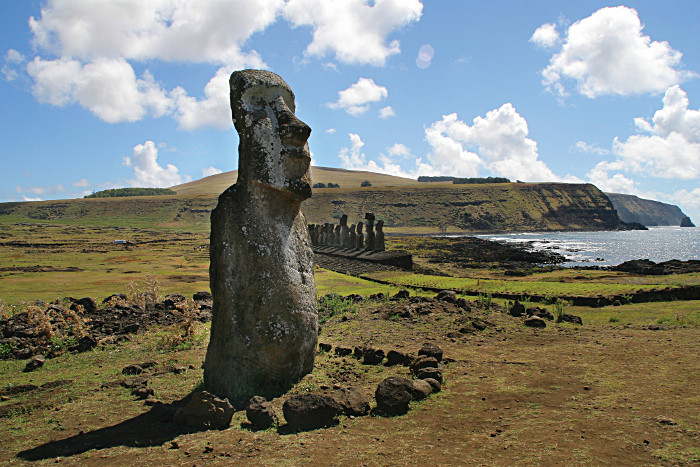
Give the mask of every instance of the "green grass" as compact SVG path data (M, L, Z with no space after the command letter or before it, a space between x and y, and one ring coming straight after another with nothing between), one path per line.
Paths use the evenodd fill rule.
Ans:
M594 281L586 282L566 282L539 280L524 280L480 279L436 276L403 272L383 271L367 274L363 277L385 281L401 287L449 289L471 295L505 293L527 296L533 295L557 297L562 296L576 296L591 297L630 294L638 291L654 289L660 287L655 284L626 284Z
M567 308L568 312L582 317L584 323L594 325L625 325L629 324L640 325L651 325L655 324L678 325L700 326L700 303L696 301L673 301L671 302L659 302L635 304L630 304L619 306L609 306L598 308L592 308L575 306Z

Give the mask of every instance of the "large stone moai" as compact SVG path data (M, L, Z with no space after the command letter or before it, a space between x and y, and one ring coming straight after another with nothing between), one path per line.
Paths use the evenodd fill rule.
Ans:
M294 94L282 78L272 72L257 70L245 70L232 73L230 83L233 121L240 137L238 181L221 195L211 217L210 260L210 282L213 299L213 316L210 340L204 365L204 383L207 390L240 406L255 395L270 397L280 394L313 369L317 343L318 320L316 290L313 273L313 254L309 232L299 205L311 195L310 156L307 140L312 130L295 116Z
M375 236L374 227L375 215L372 213L366 213L365 218L367 221L367 227L366 225L367 235L365 249L370 250L375 250Z
M357 244L356 249L363 249L364 247L363 221L359 221L357 225Z
M349 229L347 224L348 216L345 214L343 214L340 220L340 246L344 248L348 248L349 236Z
M376 224L376 230L375 239L374 250L379 251L385 251L385 236L383 230L384 220L379 220Z

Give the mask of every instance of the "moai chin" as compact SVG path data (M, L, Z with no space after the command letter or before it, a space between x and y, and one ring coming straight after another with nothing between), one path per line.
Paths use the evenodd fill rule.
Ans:
M317 341L318 319L316 291L313 273L313 254L309 232L299 205L311 195L310 156L307 142L311 129L295 116L294 94L282 78L270 71L244 70L232 73L230 80L230 98L234 125L240 136L238 181L221 195L211 217L210 258L210 284L213 297L213 315L210 340L204 365L204 383L207 390L240 406L256 395L271 397L281 394L294 383L313 370Z

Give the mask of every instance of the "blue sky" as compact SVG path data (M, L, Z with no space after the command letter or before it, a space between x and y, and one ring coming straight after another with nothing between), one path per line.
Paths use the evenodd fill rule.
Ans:
M571 2L554 1L372 0L30 0L3 3L0 19L0 159L0 201L72 198L106 188L129 186L170 186L237 167L237 136L231 124L227 80L233 69L265 67L281 75L296 93L298 116L313 128L309 143L315 165L375 171L414 177L421 175L503 176L514 180L592 182L605 191L633 194L678 205L697 222L700 218L700 41L697 26L700 14L699 1Z

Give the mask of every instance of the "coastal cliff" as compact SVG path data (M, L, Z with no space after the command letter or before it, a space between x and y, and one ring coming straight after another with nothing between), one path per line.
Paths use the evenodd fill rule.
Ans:
M693 226L692 221L677 206L657 201L640 198L636 196L624 194L606 193L616 210L621 220L628 223L636 222L646 226L679 226L688 227Z

